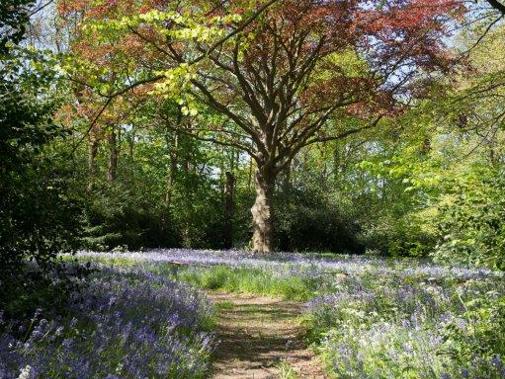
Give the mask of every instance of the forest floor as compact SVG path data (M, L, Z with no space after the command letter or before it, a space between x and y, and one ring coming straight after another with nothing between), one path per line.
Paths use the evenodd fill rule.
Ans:
M252 295L244 295L225 293L209 292L208 296L216 305L218 311L217 330L217 336L220 342L215 352L212 379L248 378L261 379L272 378L326 378L317 357L306 345L303 339L304 329L300 323L300 319L303 309L302 303Z

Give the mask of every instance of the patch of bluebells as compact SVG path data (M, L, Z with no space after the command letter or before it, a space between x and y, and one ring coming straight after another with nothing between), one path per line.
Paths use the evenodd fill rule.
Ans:
M281 279L299 277L316 297L306 305L309 318L310 336L320 352L329 370L335 377L348 378L505 378L505 367L503 363L505 352L505 316L500 316L505 305L501 308L497 304L505 303L505 275L501 272L460 267L444 267L413 259L394 260L371 256L338 256L334 258L294 253L282 253L265 256L239 251L225 251L170 249L145 252L108 253L80 252L80 256L89 260L131 262L147 271L166 263L190 265L189 270L205 270L207 266L224 265L236 269L249 268L260 271L268 277Z
M127 270L102 268L86 279L82 291L72 293L65 315L47 321L42 310L37 311L27 327L13 322L2 322L0 338L0 378L160 378L195 378L204 377L208 368L209 357L213 346L213 335L207 330L212 310L210 304L195 290L187 286L141 270Z
M328 272L340 272L350 276L360 276L370 272L382 276L393 275L411 278L429 278L436 280L450 278L455 280L484 279L488 278L505 279L504 273L489 270L459 267L444 267L413 259L396 260L383 258L370 255L361 256L355 255L340 255L331 258L317 254L295 253L284 252L266 255L237 250L220 251L216 250L168 249L154 250L133 252L102 252L82 251L78 253L77 257L100 260L106 259L125 260L148 263L169 263L206 266L217 265L224 265L234 267L243 267L258 268L278 272L278 267L290 269L292 274L310 274L317 275Z
M349 279L345 278L335 287L336 291L316 297L308 305L311 316L312 339L316 342L329 370L338 378L505 378L505 368L501 363L505 353L505 283L498 272L478 278L473 275L451 276L449 271L446 277L435 279L431 276L409 275L399 271L386 276L379 275L384 271L377 270Z
M334 328L329 330L326 335L321 348L325 361L337 377L348 378L424 378L441 378L446 372L446 368L450 363L450 359L447 355L441 359L434 356L434 352L439 350L443 343L442 337L430 330L424 330L415 322L406 321L402 323L398 323L387 321L378 321L366 327L355 324L339 329Z

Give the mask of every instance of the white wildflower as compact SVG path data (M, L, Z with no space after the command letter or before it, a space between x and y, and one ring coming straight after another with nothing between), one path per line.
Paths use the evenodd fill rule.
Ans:
M32 370L32 366L28 365L22 369L17 379L30 379L34 377Z

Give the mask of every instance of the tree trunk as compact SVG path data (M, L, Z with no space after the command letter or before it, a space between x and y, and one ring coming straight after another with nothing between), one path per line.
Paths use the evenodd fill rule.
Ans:
M165 139L166 145L170 159L169 165L166 176L165 199L165 205L168 209L171 206L174 187L174 183L175 184L178 166L178 161L179 141L178 134L175 134L174 140L170 142L169 133L168 129L165 135Z
M107 176L107 181L111 182L115 181L117 174L118 157L117 136L116 132L114 128L112 128L108 136L108 140L110 152L108 165Z
M128 136L129 152L129 158L132 163L134 159L135 141L135 130L132 126L132 129Z
M233 244L233 221L235 204L234 203L235 181L236 181L235 176L230 172L226 172L226 181L224 191L224 242L224 247L228 249L232 248Z
M292 186L291 185L291 176L292 166L292 162L289 162L284 171L282 186L283 193L286 195L289 195L291 191Z
M250 158L249 166L248 179L248 186L247 184L248 191L251 191L251 188L253 173L254 170L253 169L254 163L252 158Z
M273 204L273 197L275 181L275 175L265 170L258 169L256 173L256 179L255 183L256 189L256 199L251 211L253 219L253 227L254 231L252 240L253 250L260 253L268 253L273 251L273 222L272 218Z
M87 190L88 193L93 190L94 184L98 169L96 160L98 153L98 139L95 137L90 138L89 145L88 166L89 174Z

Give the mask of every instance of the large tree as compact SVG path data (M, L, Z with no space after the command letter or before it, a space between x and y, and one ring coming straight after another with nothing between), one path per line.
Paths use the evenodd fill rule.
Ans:
M177 97L187 115L194 115L202 105L212 109L232 122L207 123L190 131L195 137L238 148L249 154L256 164L256 200L252 210L254 230L253 249L260 252L270 252L273 248L272 198L277 178L303 147L318 142L339 139L376 125L382 117L394 114L401 104L422 93L421 89L436 72L448 70L453 62L444 44L448 26L463 10L458 0L398 0L385 2L380 0L277 0L251 3L243 0L220 2L202 0L190 3L146 0L142 2L98 2L92 6L68 8L63 12L84 12L84 36L73 47L88 68L78 80L84 82L91 77L108 104L116 97L124 96L129 90L143 88L146 94ZM352 123L342 121L354 118Z

